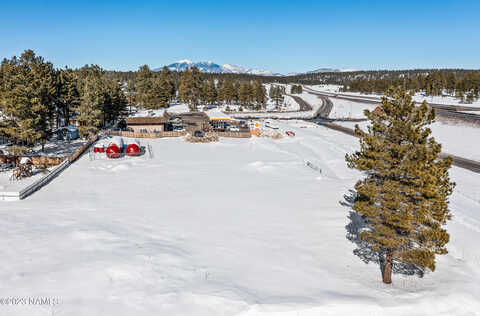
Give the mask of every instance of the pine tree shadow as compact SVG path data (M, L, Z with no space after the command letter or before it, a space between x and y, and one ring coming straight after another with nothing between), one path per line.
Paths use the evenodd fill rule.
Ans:
M368 243L360 238L360 235L363 230L368 229L367 223L363 217L352 209L357 193L353 190L349 190L349 192L343 196L344 200L338 202L350 210L348 217L350 221L345 227L347 232L346 237L348 240L356 245L356 249L353 250L353 254L359 257L364 262L367 264L371 263L378 264L382 275L383 275L384 259L384 254L380 251L376 251L370 247ZM424 276L424 270L417 266L412 264L406 264L395 259L394 258L392 270L394 274L409 275L416 275L420 277Z

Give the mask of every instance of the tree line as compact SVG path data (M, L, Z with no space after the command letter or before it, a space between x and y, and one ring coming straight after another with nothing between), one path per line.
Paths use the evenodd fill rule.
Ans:
M480 97L480 71L472 71L465 73L464 77L459 77L453 72L447 73L443 71L436 71L426 75L420 74L412 78L385 79L355 80L349 83L344 89L346 91L352 91L364 93L381 93L391 87L400 87L406 90L416 92L423 91L426 95L435 96L443 95L445 93L456 97L462 102L472 103Z
M267 100L266 91L261 81L255 80L233 80L229 78L223 79L217 79L207 76L199 71L195 66L180 73L170 71L167 66L157 72L150 70L148 66L143 65L136 74L135 78L128 81L126 93L130 95L130 101L141 107L151 109L156 109L164 107L168 107L170 103L178 101L188 104L192 110L196 110L199 104L228 104L235 103L246 107L258 109L264 108Z
M114 124L122 117L128 114L128 105L136 105L141 108L152 109L167 107L174 102L185 102L194 110L201 104L212 104L235 103L248 108L263 109L267 101L267 94L261 80L254 80L249 76L233 79L232 77L216 78L201 73L194 67L181 73L173 72L166 67L157 72L150 70L148 66L141 66L137 72L117 72L107 71L96 65L86 65L78 69L65 68L57 69L48 61L31 50L26 50L19 57L3 58L0 67L0 135L15 144L29 147L39 144L44 145L59 127L74 123L78 125L80 136L85 137L103 127Z
M302 94L303 92L303 90L302 85L292 85L291 88L290 93L293 94Z
M83 137L95 131L103 125L113 122L126 111L127 100L122 90L122 83L108 77L103 69L95 65L85 66L79 69L73 70L69 68L55 69L52 63L37 55L31 50L26 50L18 57L4 58L0 67L0 109L2 116L0 123L0 134L17 145L31 146L45 143L58 127L69 124L73 120L78 122L79 132Z

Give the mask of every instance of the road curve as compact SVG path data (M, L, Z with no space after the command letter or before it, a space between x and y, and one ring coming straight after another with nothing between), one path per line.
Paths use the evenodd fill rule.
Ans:
M480 124L480 115L477 114L460 112L461 111L480 111L479 107L458 106L452 105L439 104L431 103L427 103L434 108L437 115L441 117L449 118L454 119L458 119L470 123ZM361 97L361 99L347 95L327 93L314 90L304 87L306 91L317 96L322 97L342 99L354 102L365 104L381 104L381 101L376 98L370 97Z

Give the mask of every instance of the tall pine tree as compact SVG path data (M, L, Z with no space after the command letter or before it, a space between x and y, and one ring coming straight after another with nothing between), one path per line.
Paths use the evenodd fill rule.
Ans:
M365 219L368 228L359 235L361 239L368 243L373 250L378 252L383 266L383 283L391 283L392 266L397 260L403 263L412 264L423 271L425 269L435 270L435 255L447 253L446 245L450 238L444 226L451 216L448 205L448 198L455 184L450 182L448 171L452 162L450 158L439 159L441 147L430 135L431 131L427 126L434 121L434 111L425 102L418 107L412 100L412 95L398 89L389 91L382 101L381 111L364 111L372 125L368 127L368 132L364 132L356 125L356 132L360 137L360 150L351 155L345 156L349 166L365 172L365 178L357 182L355 188L358 194L352 208Z

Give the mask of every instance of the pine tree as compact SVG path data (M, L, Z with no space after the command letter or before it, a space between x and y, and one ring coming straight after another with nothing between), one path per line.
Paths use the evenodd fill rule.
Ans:
M70 68L66 68L58 71L57 90L57 94L56 98L57 102L57 126L61 125L60 124L60 120L63 119L63 124L67 125L70 121L71 112L80 104L80 94L78 90L78 85L76 76L74 72Z
M465 98L463 90L461 88L457 88L455 93L455 97L462 103L465 101Z
M239 102L244 106L249 106L252 98L252 90L249 82L242 82L239 89Z
M136 101L140 105L149 108L154 106L151 98L151 93L153 81L153 73L147 65L141 66L136 74L136 86L135 84L136 91Z
M161 106L168 106L169 103L175 98L176 94L176 90L174 81L172 76L172 72L169 70L167 66L164 66L160 72L159 75L159 79L162 92L162 96L160 97L166 102L163 102Z
M196 110L200 100L200 98L202 83L201 76L199 70L195 67L190 68L192 69L188 69L183 72L181 78L181 83L179 87L179 97L182 102L189 104L191 110Z
M277 107L282 103L284 99L283 95L285 92L284 87L281 87L276 85L272 85L270 86L269 95L270 99L272 99Z
M240 98L240 93L241 83L237 81L235 81L233 87L233 101L236 103L238 103Z
M473 90L468 92L465 102L466 101L467 103L471 103L470 104L474 102L474 94Z
M264 108L266 103L266 92L265 88L261 82L257 81L256 80L254 87L255 102L260 108Z
M457 83L457 79L455 73L451 73L447 76L446 81L446 88L448 92L450 94L454 92Z
M219 78L216 89L217 93L216 103L220 104L224 104L223 103L225 99L224 92L224 81L220 79Z
M214 104L217 100L217 89L215 85L215 81L212 79L210 79L207 84L206 93L207 97L206 98L206 102L210 104Z
M208 102L208 83L204 81L204 82L201 83L200 94L200 102L203 104L207 104Z
M102 80L106 81L105 85L106 89L105 92L107 94L104 105L102 110L104 113L104 121L111 123L115 123L119 117L126 114L127 110L127 101L126 97L121 88L121 85L117 82L113 80L109 80L105 78Z
M105 101L105 96L103 86L101 79L95 76L92 76L84 79L81 101L75 110L78 114L77 119L79 127L79 134L84 138L88 137L90 133L96 132L101 125L102 119L102 111Z
M382 101L381 111L364 111L371 123L367 132L361 131L356 125L356 132L360 137L360 150L351 155L345 155L348 166L365 172L366 177L355 185L358 194L352 208L365 219L368 228L359 235L361 239L367 242L373 250L378 252L383 264L383 283L391 283L392 265L397 261L407 264L411 264L422 270L426 269L435 270L435 255L447 253L446 245L449 240L449 235L443 227L451 217L448 205L448 198L455 184L450 182L448 171L452 162L451 158L439 159L441 147L430 135L431 131L426 127L434 121L434 111L425 102L417 107L412 100L412 95L398 89L389 91Z
M223 100L228 104L230 104L234 101L235 95L235 89L233 83L230 79L226 79L224 82L222 89Z
M0 106L4 119L1 126L1 132L9 137L16 142L20 142L29 145L33 145L38 142L44 143L51 133L53 123L55 104L57 93L57 75L51 63L45 62L43 58L37 55L31 50L27 50L18 58L14 57L9 60L5 59L2 63L0 73L2 73L2 85L0 88Z

